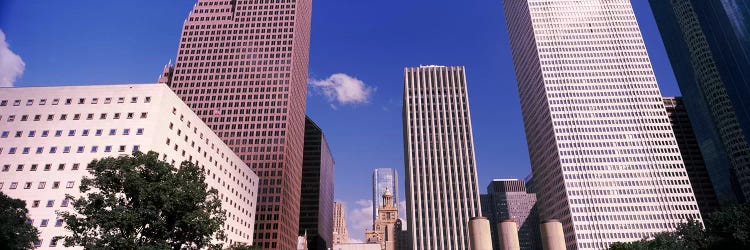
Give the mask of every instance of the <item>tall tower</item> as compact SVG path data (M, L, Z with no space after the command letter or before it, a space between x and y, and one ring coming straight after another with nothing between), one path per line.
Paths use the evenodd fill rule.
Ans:
M386 189L391 190L393 198L394 205L398 207L399 200L398 197L398 172L393 168L378 168L373 171L373 221L377 220L378 211L381 206L383 206L382 201L383 194L384 194Z
M348 238L349 240L347 226L345 216L345 212L343 204L344 203L336 202L334 203L333 222L333 245L345 243L348 243Z
M407 224L412 236L412 250L441 249L469 249L469 231L467 226L470 218L481 215L480 204L475 163L473 139L464 66L421 66L414 68L406 68L403 107L403 123L407 197Z
M334 160L322 129L310 118L306 116L306 122L304 148L301 200L300 211L300 235L306 234L309 249L320 249L324 250L332 247L334 202Z
M659 232L674 230L679 223L689 218L701 219L699 212L674 134L670 125L643 40L629 0L505 0L504 5L533 174L533 181L541 220L559 219L562 223L568 249L604 249L614 242L634 241Z
M700 0L649 0L650 4L684 100L685 107L690 116L692 125L719 202L723 204L750 201L750 1L736 0L705 1Z
M696 199L698 205L702 215L708 214L718 209L719 205L698 143L693 129L691 125L691 120L685 107L682 97L664 97L664 104L678 144Z
M309 38L310 34L311 0L277 0L199 0L184 23L172 79L167 83L237 155L260 176L260 181L254 243L264 249L295 249L299 228L299 214L305 120L306 86L308 75Z

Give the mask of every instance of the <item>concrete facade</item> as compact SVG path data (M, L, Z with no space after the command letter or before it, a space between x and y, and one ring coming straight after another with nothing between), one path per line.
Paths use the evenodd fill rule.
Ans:
M534 182L533 186L537 196L540 219L559 219L562 223L568 249L603 249L615 242L636 241L660 232L673 230L687 219L701 219L697 203L673 132L669 121L636 18L629 0L586 1L572 0L504 0L504 7L518 86Z
M411 232L412 250L445 249L468 249L469 241L468 220L481 214L481 208L477 180L472 129L464 66L421 66L416 68L406 68L404 78L403 123L407 198L407 229Z
M525 184L523 180L513 179L495 179L487 186L487 204L481 204L488 207L487 217L490 219L493 231L493 242L497 242L501 236L497 229L497 225L505 220L513 220L517 226L517 236L519 239L520 249L525 250L536 250L541 249L541 245L539 231L539 221L536 204L536 194L527 192ZM497 244L494 249L502 249Z
M12 88L0 88L0 185L0 191L11 197L26 200L32 222L40 231L39 249L62 247L62 240L52 241L52 237L65 235L64 223L56 216L56 211L71 211L72 207L64 198L66 194L80 197L79 187L81 178L88 175L87 164L93 160L131 154L136 150L144 152L153 151L160 153L160 159L178 166L182 161L190 161L205 169L206 181L209 187L217 189L222 201L222 208L227 211L227 219L223 228L228 237L226 243L238 243L253 244L253 236L258 186L258 176L232 152L229 147L184 104L167 86L160 84L129 84L125 85L106 85Z

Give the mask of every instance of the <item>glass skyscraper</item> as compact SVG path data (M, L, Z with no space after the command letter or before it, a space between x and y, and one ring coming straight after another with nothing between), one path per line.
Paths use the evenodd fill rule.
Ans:
M398 186L398 173L396 169L392 168L378 168L373 171L373 222L377 219L378 210L382 205L382 198L385 191L387 189L391 190L393 197L394 206L398 207L399 200L398 197L399 191Z
M677 80L709 174L720 203L746 202L750 200L750 104L750 0L651 0L650 4L659 28Z
M638 24L629 0L503 0L531 163L533 180L541 220L556 219L561 220L568 249L607 249L612 243L635 241L661 232L674 230L680 223L690 218L702 220L672 128L669 121Z

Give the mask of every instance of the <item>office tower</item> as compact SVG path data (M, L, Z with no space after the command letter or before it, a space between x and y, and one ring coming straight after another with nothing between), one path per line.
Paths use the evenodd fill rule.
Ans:
M614 242L634 241L659 232L674 230L678 224L689 218L701 219L692 189L670 124L664 106L641 34L629 0L589 1L567 0L505 0L504 5L533 174L533 183L541 220L559 219L563 226L568 249L602 249Z
M129 155L136 150L144 152L154 151L160 154L160 159L177 166L184 161L191 161L205 170L207 187L218 190L227 218L222 228L227 235L225 243L232 244L238 243L253 244L253 236L258 186L258 176L235 155L207 125L164 84L130 84L126 85L102 85L51 87L0 88L0 192L27 202L31 223L40 230L38 247L42 249L61 247L63 242L54 238L68 233L61 218L57 216L57 211L73 211L72 205L65 197L66 193L80 198L79 186L82 177L89 176L87 164L96 159Z
M700 148L693 129L691 125L691 120L686 110L681 97L663 97L664 104L678 144L696 199L698 205L702 215L708 214L718 209L719 205L707 170L702 156Z
M345 216L345 211L343 203L339 202L334 202L333 219L333 245L348 243L348 238L349 240L347 226Z
M716 194L721 204L750 201L750 100L750 1L738 0L707 1L701 0L650 0L651 7L656 20L688 113Z
M474 152L473 138L464 66L421 66L405 69L405 82L403 106L403 122L407 195L407 228L411 232L412 250L436 249L469 249L469 231L467 225L471 217L481 216Z
M258 246L264 249L295 249L299 228L299 221L306 95L306 85L308 78L308 66L311 6L311 0L290 1L286 0L269 1L261 0L199 0L185 21L171 80L168 84L220 137L249 166L261 177L255 238Z
M373 222L377 219L378 210L382 205L383 207L382 200L383 195L386 189L390 190L393 196L393 201L396 207L399 203L398 194L398 173L395 168L378 168L373 171Z
M394 196L390 189L386 189L381 197L383 205L379 209L378 217L374 221L372 230L366 230L365 235L366 243L377 243L381 245L381 250L398 250L399 241L398 237L402 226L398 217L398 207L394 205L393 197Z
M306 116L305 129L304 152L302 174L302 184L300 214L300 235L306 234L308 249L318 249L325 250L332 247L333 228L334 218L333 219L334 207L334 162L332 154L329 148L324 134L321 128L310 118Z
M493 236L493 242L498 242L497 224L505 220L509 219L514 221L517 227L517 231L521 250L530 250L541 249L541 245L539 233L539 224L538 215L536 212L536 194L527 192L525 184L523 180L513 179L494 179L487 187L488 205L482 204L491 208L488 214L484 214L493 219L490 220ZM495 249L500 249L498 245Z

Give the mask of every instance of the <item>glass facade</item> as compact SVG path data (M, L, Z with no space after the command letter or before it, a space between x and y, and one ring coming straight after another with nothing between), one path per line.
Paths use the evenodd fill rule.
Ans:
M382 205L382 197L385 192L386 188L390 190L393 194L393 198L394 204L397 208L399 201L398 197L399 191L398 186L398 172L393 168L378 168L373 171L373 222L377 219L378 210Z
M688 112L710 176L719 200L722 204L747 201L750 196L750 148L748 141L750 132L750 2L742 0L718 0L714 1L694 0L675 0L669 1L651 0L650 3L676 76Z

